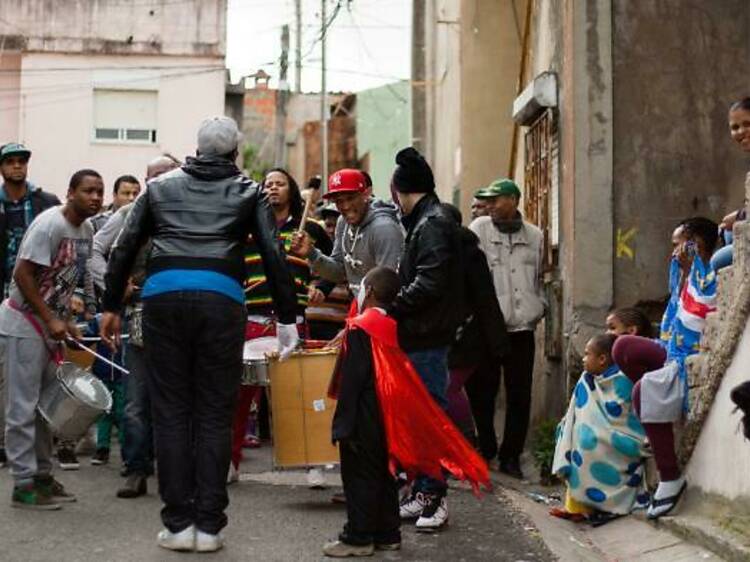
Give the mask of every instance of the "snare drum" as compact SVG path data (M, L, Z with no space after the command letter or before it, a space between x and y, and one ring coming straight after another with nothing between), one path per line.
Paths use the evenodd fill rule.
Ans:
M242 385L269 386L269 356L277 352L278 348L278 338L274 337L262 337L251 340L245 342L243 353L243 372L241 382Z
M112 407L112 396L104 384L92 374L71 363L65 362L57 367L56 379L44 388L40 396L37 409L54 433L63 439L76 440L83 436L89 428L101 415L110 411Z

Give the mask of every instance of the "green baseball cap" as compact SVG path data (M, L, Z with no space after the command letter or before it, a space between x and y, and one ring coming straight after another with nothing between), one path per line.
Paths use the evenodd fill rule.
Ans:
M31 151L29 150L21 144L17 143L9 143L0 147L0 163L6 158L13 156L21 156L29 159L31 155Z
M479 190L474 196L478 198L492 198L500 196L514 196L519 199L521 198L521 192L516 183L508 178L502 178L494 181L487 187Z

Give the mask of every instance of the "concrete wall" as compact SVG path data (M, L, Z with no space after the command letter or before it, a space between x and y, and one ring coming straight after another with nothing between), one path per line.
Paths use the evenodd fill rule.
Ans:
M397 151L411 143L411 111L410 96L411 88L409 82L404 81L372 89L358 92L357 99L356 125L357 129L357 151L359 161L368 154L369 162L369 172L372 178L376 196L386 200L390 199L390 182L395 164L394 158Z
M737 385L748 380L748 371L747 367L750 363L750 322L745 329L734 358L722 381L711 410L687 469L687 478L692 486L700 488L703 492L717 494L731 500L741 499L750 500L750 480L748 476L750 469L750 445L741 432L739 424L741 413L733 413L734 406L729 397L731 390Z
M453 200L453 190L459 187L462 155L461 144L461 89L460 50L461 42L460 5L457 0L430 0L426 2L425 35L426 58L424 87L426 91L426 110L425 137L422 141L425 156L432 166L438 193L441 198L449 202Z
M689 216L704 215L716 220L742 204L742 175L747 166L729 139L726 117L728 103L750 93L746 69L750 54L750 6L746 0L671 0L636 2L629 0L613 0L614 102L614 126L615 130L614 171L615 234L626 238L615 261L615 302L619 305L630 305L639 300L660 298L666 294L666 258L670 250L670 233L677 221Z
M53 2L49 0L0 0L0 34L17 34L23 36L25 51L112 54L143 54L224 57L227 0L185 0L178 2L162 0L140 0L133 2L118 0L97 0L93 1L63 0Z
M78 169L86 167L97 169L103 176L108 189L116 177L125 173L143 177L148 160L164 152L169 152L180 158L195 153L197 128L204 118L224 113L224 71L221 67L213 71L195 71L195 65L216 65L215 59L193 57L156 59L152 56L147 57L97 56L40 53L23 55L20 91L21 107L16 138L27 145L33 153L30 165L30 179L59 195L64 195L70 175ZM158 91L157 144L98 142L93 139L94 91L96 87ZM168 71L146 69L136 70L131 67L156 63L175 66ZM76 71L54 72L51 68L82 68ZM124 65L131 68L121 70L115 68Z
M461 2L461 173L460 182L462 211L468 213L474 191L489 184L492 180L509 174L509 167L513 132L512 103L516 96L526 1L473 0Z
M21 101L20 91L21 79L20 69L21 65L21 53L2 53L0 57L0 116L0 145L17 137L18 131Z

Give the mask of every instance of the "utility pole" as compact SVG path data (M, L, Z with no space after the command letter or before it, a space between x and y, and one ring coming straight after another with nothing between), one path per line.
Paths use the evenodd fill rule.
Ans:
M295 0L295 14L296 18L295 41L295 93L301 93L302 53L302 0Z
M280 63L279 86L276 99L275 132L274 156L275 166L280 167L285 167L285 145L286 113L286 106L289 93L289 88L287 79L289 46L290 39L288 25L283 25L282 30L281 43L282 51L280 59Z
M328 110L326 76L326 49L327 19L326 0L321 0L321 102L321 172L322 184L324 191L327 186L328 176Z

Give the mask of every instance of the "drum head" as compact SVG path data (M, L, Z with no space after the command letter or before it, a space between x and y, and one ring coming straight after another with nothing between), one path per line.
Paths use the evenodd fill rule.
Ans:
M111 406L111 396L105 385L92 374L71 363L64 363L58 367L58 374L61 381L67 391L83 403L102 410L108 410Z
M279 341L277 337L262 337L246 341L244 345L243 360L247 362L254 360L260 361L264 361L267 354L275 353L278 349Z

